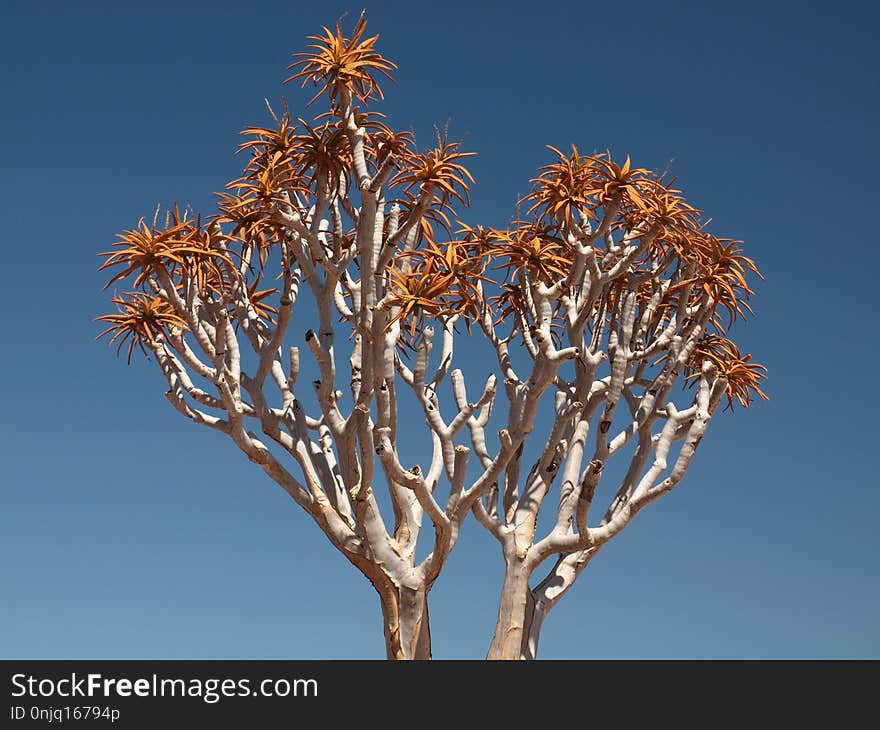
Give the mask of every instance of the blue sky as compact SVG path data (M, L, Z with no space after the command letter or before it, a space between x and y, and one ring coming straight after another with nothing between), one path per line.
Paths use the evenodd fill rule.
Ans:
M753 302L758 315L734 330L737 339L770 369L767 404L717 416L683 485L646 511L597 559L551 616L542 634L543 658L870 657L880 656L876 452L877 424L875 279L877 270L878 58L874 34L880 15L866 3L382 3L367 5L370 30L381 34L380 49L401 66L381 108L396 128L413 128L425 142L438 122L477 153L469 221L502 226L539 166L549 161L546 144L629 155L641 166L672 169L692 202L710 214L716 233L741 239L766 276ZM109 310L96 254L160 202L187 201L203 211L242 164L233 154L242 126L266 121L263 100L288 97L296 113L310 97L282 83L290 53L303 50L305 38L358 4L264 2L258 12L236 3L46 3L6 6L0 72L6 102L0 117L0 207L6 264L3 282L0 555L0 654L4 657L370 658L384 655L378 602L369 583L336 553L293 502L219 435L202 431L168 407L160 372L139 358L129 367L100 342L94 317ZM472 521L430 597L434 655L439 658L481 658L491 637L502 565L498 546Z

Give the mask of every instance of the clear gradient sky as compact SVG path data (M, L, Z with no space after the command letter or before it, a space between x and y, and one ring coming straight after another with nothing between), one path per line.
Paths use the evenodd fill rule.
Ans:
M758 314L732 332L770 371L767 404L717 415L682 486L650 508L594 562L547 621L541 644L542 658L880 657L878 426L876 279L878 272L878 11L869 3L454 2L375 2L368 5L369 30L380 33L379 49L401 66L381 108L396 128L414 128L424 143L439 122L477 152L469 222L503 226L536 168L550 160L545 144L631 155L637 165L662 169L669 161L689 199L712 216L715 233L741 239L766 276L752 302ZM309 97L282 82L291 52L303 50L306 36L363 6L329 2L195 3L175 2L4 3L0 69L4 101L0 115L0 236L5 254L0 371L4 392L0 431L0 657L11 658L376 658L384 656L378 601L371 586L329 544L292 501L218 434L199 429L169 408L159 370L137 357L130 368L96 337L94 317L110 309L95 255L160 203L187 202L209 211L213 193L240 172L241 160L233 156L242 126L266 121L263 100L288 96L295 114ZM435 657L482 658L491 636L503 566L497 544L472 519L430 598Z

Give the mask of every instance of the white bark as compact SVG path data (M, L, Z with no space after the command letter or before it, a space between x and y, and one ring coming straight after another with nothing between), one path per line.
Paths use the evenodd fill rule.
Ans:
M224 434L307 512L341 553L370 579L381 599L388 657L406 659L431 657L427 604L430 589L448 559L469 513L499 541L506 570L489 658L535 658L543 620L601 548L630 524L637 513L681 482L727 385L711 365L703 369L692 403L680 410L670 398L711 318L715 304L703 290L694 295L693 266L644 269L644 260L660 233L660 225L644 223L618 230L619 201L605 204L594 230L585 216L561 232L572 253L572 269L556 282L534 281L523 269L514 282L524 301L500 333L480 280L477 323L498 361L475 400L469 399L463 371L454 367L457 312L439 316L439 357L434 354L435 326L421 327L411 366L398 353L404 322L395 319L401 310L387 284L389 266L407 272L413 260L393 255L416 247L422 222L439 203L435 185L422 184L404 216L400 204L385 205L397 160L392 154L377 168L365 149L367 130L358 125L350 93L341 88L336 113L349 146L350 164L337 184L325 168L315 169L311 193L292 187L274 198L266 217L274 226L281 271L276 321L266 321L248 291L258 243L245 242L236 275L222 294L208 294L187 268L154 264L148 284L186 324L150 344L168 386L166 397L179 413L196 423ZM400 383L410 390L425 422L433 456L425 472L398 453ZM629 467L598 522L591 523L592 504L608 460L629 452ZM312 383L317 410L308 414L301 393L302 354L289 340L302 334L318 378ZM315 302L318 327L300 332L296 309L306 288ZM532 437L542 402L552 399L554 417L548 432ZM433 534L431 552L418 563L415 551L424 523ZM536 535L539 516L548 503L556 507L548 534ZM530 439L542 448L530 468L521 463ZM394 525L380 510L379 489L387 489ZM531 579L554 556L555 563L533 589ZM475 480L467 479L472 455L481 468ZM352 404L345 408L341 380L346 380ZM489 428L497 429L498 448L487 442ZM524 366L510 352L521 341ZM444 503L438 488L444 479L450 490ZM500 378L506 403L497 395Z

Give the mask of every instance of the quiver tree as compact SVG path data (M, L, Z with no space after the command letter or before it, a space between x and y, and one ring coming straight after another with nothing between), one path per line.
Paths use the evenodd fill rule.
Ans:
M218 212L206 218L175 207L121 234L101 267L113 273L107 287L125 284L131 290L113 297L118 312L100 317L112 342L131 359L136 347L156 363L167 381L166 397L179 414L225 435L306 511L338 550L368 578L380 596L388 658L430 658L427 597L467 521L485 527L499 542L506 570L489 658L534 658L544 618L594 556L644 508L680 483L719 404L749 406L765 373L727 337L728 327L750 310L748 275L759 273L737 242L714 237L671 180L604 155L552 150L555 160L541 170L506 230L463 224L452 207L467 204L471 178L461 146L438 131L434 145L419 152L412 134L391 130L380 113L366 110L396 66L378 53L362 17L347 38L339 25L315 37L308 53L296 54L289 80L315 85L328 108L310 121L271 110L271 125L244 129L245 172L218 195ZM464 330L483 334L493 373L472 383L453 365L456 337ZM424 469L398 447L405 397L423 414L431 458ZM607 507L592 509L603 476L612 479ZM416 546L427 525L429 552L418 560ZM617 479L605 465L616 455L625 465Z

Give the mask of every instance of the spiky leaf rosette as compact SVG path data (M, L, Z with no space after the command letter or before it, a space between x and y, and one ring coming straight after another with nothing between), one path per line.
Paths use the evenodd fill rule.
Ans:
M469 204L469 184L475 183L470 171L459 161L476 154L472 152L461 152L461 142L449 142L446 131L442 132L438 129L436 133L436 146L420 153L410 153L403 160L402 169L391 182L391 185L402 185L405 192L410 193L414 188L426 192L434 192L439 196L441 208L449 208L453 198L465 205Z
M571 250L559 237L553 234L551 230L534 223L521 222L509 231L495 231L493 244L487 249L487 255L500 261L494 268L504 270L506 280L521 283L525 277L532 281L549 283L566 277L572 264Z
M182 329L186 327L186 322L176 313L168 302L159 297L140 292L129 292L120 296L112 297L112 302L117 305L118 312L100 316L96 320L110 323L110 327L99 333L98 338L111 335L109 344L117 343L117 353L120 353L123 347L128 343L127 362L130 364L134 348L138 346L144 354L161 338L166 337L171 328L177 327Z
M310 47L314 51L294 54L294 58L300 58L287 68L298 71L286 79L285 83L300 79L304 88L309 82L321 88L306 105L312 105L324 92L329 92L331 103L336 104L343 88L365 103L373 97L384 98L376 76L392 80L391 73L397 66L377 52L374 47L379 35L364 38L367 22L362 15L349 38L344 35L340 23L336 25L335 32L324 26L324 36L309 36L309 40L316 41Z
M688 384L693 385L698 382L703 364L708 361L715 365L719 376L725 377L727 384L726 390L727 402L725 409L733 409L735 400L741 407L749 408L755 395L762 400L770 399L759 386L766 377L767 367L751 361L751 354L742 354L737 345L725 337L718 335L708 335L699 343L690 360L686 377Z
M429 260L405 274L391 267L386 271L389 287L389 293L383 301L383 306L390 309L395 309L396 313L389 319L388 326L399 320L406 324L406 329L412 338L424 324L425 318L438 317L448 312L449 308L444 298L448 294L454 278L450 272L442 272L434 260Z

